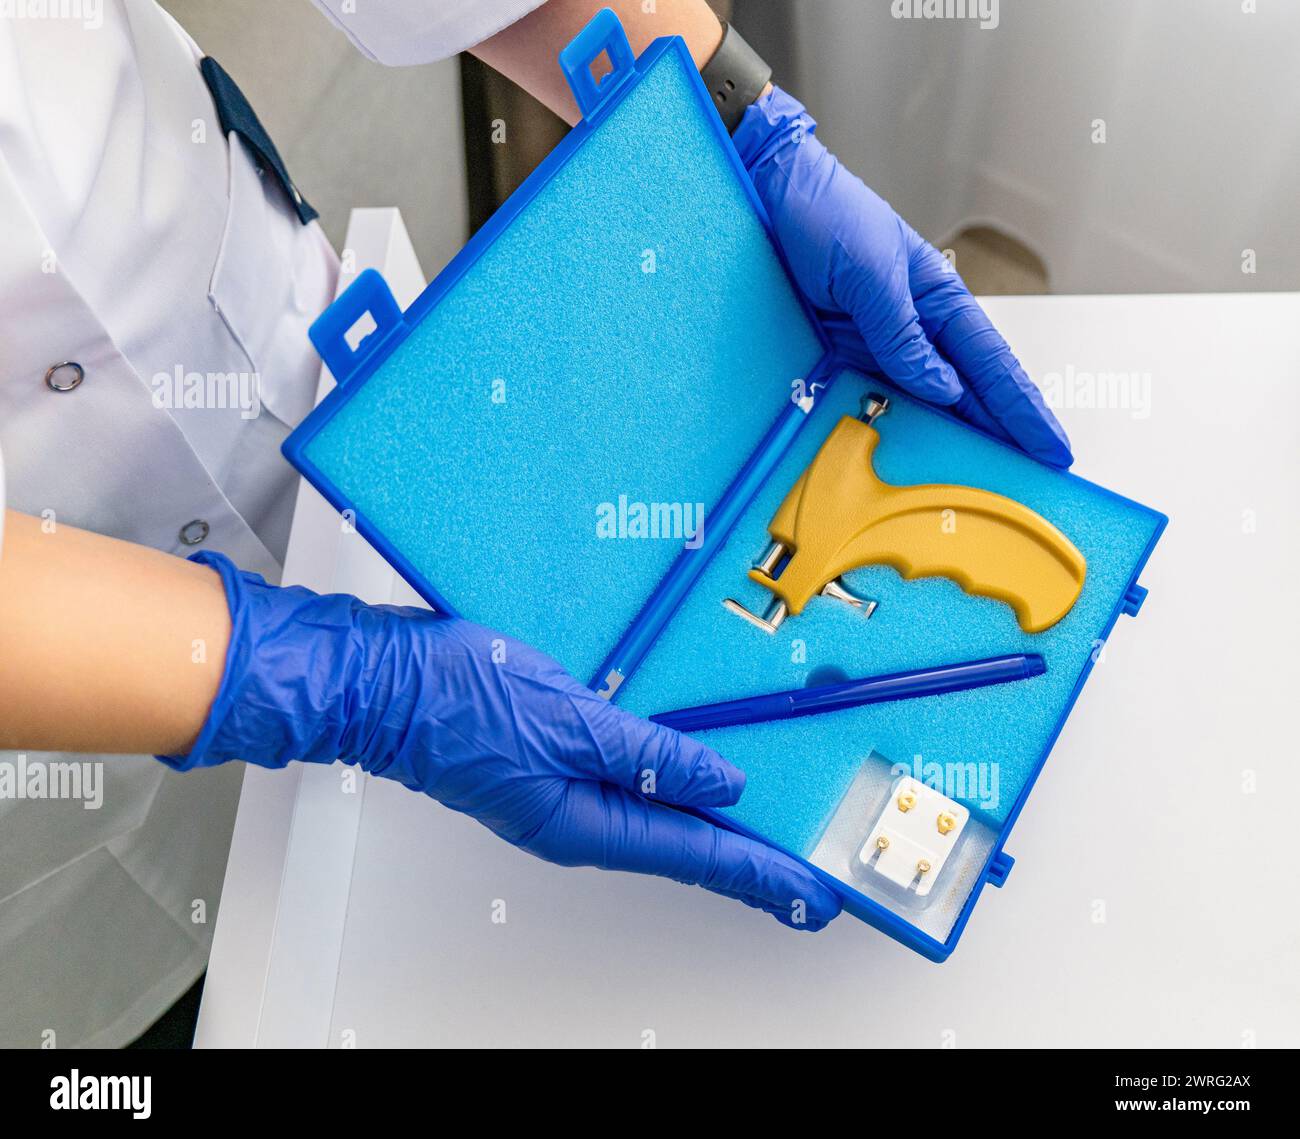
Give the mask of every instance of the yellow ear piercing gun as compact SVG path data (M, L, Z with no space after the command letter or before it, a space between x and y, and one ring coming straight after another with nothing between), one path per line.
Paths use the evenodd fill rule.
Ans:
M1065 535L1038 514L1012 499L976 488L948 485L895 486L879 480L873 469L873 454L880 437L872 423L889 408L887 398L873 394L863 398L861 416L841 418L767 527L773 542L748 576L775 595L761 618L730 598L723 605L767 633L775 633L788 616L798 616L811 598L820 594L842 600L870 616L877 603L854 595L842 583L842 574L871 565L890 565L906 580L938 575L955 581L965 592L998 600L1011 606L1023 631L1036 634L1053 626L1070 611L1082 590L1087 566L1083 557Z

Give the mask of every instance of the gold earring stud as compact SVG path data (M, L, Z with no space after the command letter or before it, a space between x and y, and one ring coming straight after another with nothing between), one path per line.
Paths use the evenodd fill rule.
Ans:
M937 820L937 829L940 834L947 834L955 828L956 824L956 819L952 813L944 811L939 814Z
M916 797L914 793L910 791L905 791L900 793L897 799L897 805L900 811L905 813L911 809L916 805Z

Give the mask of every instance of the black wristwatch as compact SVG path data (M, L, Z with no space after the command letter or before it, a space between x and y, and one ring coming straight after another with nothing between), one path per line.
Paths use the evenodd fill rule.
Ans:
M729 133L733 133L739 125L746 109L758 98L770 80L772 69L729 23L723 22L723 38L714 55L701 70L702 77Z

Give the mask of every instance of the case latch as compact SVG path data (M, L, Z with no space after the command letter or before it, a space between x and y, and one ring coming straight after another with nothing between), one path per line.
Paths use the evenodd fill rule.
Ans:
M996 887L1001 888L1005 883L1015 862L1014 858L1000 849L991 859L985 877L987 882Z
M1146 588L1134 582L1125 593L1122 610L1125 615L1132 617L1137 616L1149 592Z

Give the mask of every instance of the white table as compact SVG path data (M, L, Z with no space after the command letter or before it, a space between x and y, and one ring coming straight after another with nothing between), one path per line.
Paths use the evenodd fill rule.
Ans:
M247 772L196 1041L197 1045L513 1045L1216 1046L1300 1044L1300 914L1294 891L1300 790L1293 716L1298 684L1297 493L1300 487L1300 295L992 298L984 303L1034 377L1084 372L1150 373L1150 410L1062 408L1083 475L1169 513L1172 522L1142 580L1152 592L1138 620L1121 620L1006 847L1018 860L1005 889L986 891L953 958L936 967L850 918L815 936L790 933L760 913L666 881L548 866L505 845L475 823L380 779L344 795L338 767ZM380 598L394 581L308 490L294 543L304 550L332 533L341 559L333 574ZM332 567L320 558L288 569L313 584Z

